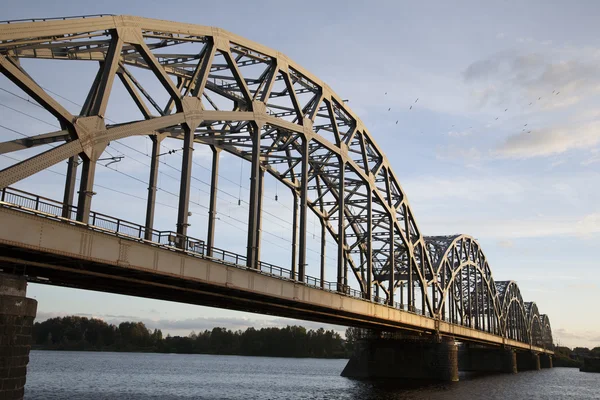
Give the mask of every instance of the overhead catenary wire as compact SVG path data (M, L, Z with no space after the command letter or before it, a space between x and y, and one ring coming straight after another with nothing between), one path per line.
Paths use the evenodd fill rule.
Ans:
M56 128L60 129L60 127L51 123L38 118L27 113L13 108L0 103L0 106L4 106L7 108L20 114L39 121ZM101 163L100 165L121 175L134 180L140 183L147 184L147 182L117 169ZM43 109L43 107L36 103L34 103L11 91L1 88L4 91L20 99ZM137 152L142 155L146 156L144 153L138 150L133 147L116 140L110 143L116 143ZM11 128L1 125L0 127L24 137L30 137L30 136ZM292 242L285 238L268 231L262 231L265 233L278 239L290 243ZM146 199L142 197L129 194L108 188L107 190L109 190L116 193L123 194L146 201ZM128 155L120 151L116 150L121 154L145 166L150 166ZM229 215L225 217L247 226L247 222L240 220ZM58 94L47 89L45 89L73 104L78 105L78 104ZM158 187L157 190L164 192L176 197L179 195ZM179 172L182 171L163 161L159 161L163 164ZM272 214L267 212L267 213L278 219L291 225L292 223ZM208 207L196 202L190 200L190 202L208 210ZM222 222L235 227L239 230L245 231L237 225L230 224L225 221ZM204 184L210 185L210 184L192 176L192 178ZM109 150L105 149L105 151L113 158L117 158L117 156L113 155ZM241 205L241 190L242 186L240 180L240 194L238 197ZM177 179L177 178L162 172L160 172L172 179ZM229 193L219 189L222 192L232 197L236 197ZM320 252L307 248L308 251L320 254ZM271 242L270 243L287 250L288 248L283 247ZM198 190L208 194L208 192L196 187ZM96 184L94 185L106 189L107 187ZM335 261L335 258L328 256L325 257ZM56 147L46 142L46 145L52 147ZM3 156L15 160L15 158L4 155ZM67 174L61 174L55 171L50 171L65 176ZM287 229L289 226L279 226ZM335 242L327 241L331 244L336 244ZM202 217L207 218L207 216L202 215ZM110 119L106 118L107 120L111 121ZM244 203L248 204L245 200ZM157 203L163 205L165 204Z

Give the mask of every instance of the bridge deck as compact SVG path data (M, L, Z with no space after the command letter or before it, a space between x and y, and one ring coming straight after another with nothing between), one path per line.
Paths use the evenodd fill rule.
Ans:
M115 230L79 223L59 216L50 209L43 211L38 197L36 207L26 207L4 201L0 202L0 253L0 267L6 271L25 273L31 282L73 287L260 313L345 325L385 329L413 330L427 334L438 333L464 341L508 346L548 353L552 351L533 346L467 327L448 323L405 310L362 298L349 291L342 293L332 290L332 284L313 279L303 283L290 278L289 271L263 262L259 269L251 269L239 264L243 257L214 248L213 257L207 256L203 242L197 241L183 249L157 241L151 241Z

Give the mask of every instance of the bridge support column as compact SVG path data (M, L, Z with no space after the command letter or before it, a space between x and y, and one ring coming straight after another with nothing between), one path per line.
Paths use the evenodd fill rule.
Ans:
M0 273L0 399L23 399L26 379L26 369L29 359L31 340L32 328L37 309L37 300L26 298L26 279L19 277Z
M541 353L543 354L539 354L540 367L543 368L553 368L553 360L551 355L549 354Z
M517 352L517 367L518 371L540 370L540 358L538 354L533 352L527 352Z
M460 346L458 353L458 366L460 371L480 372L491 373L517 373L517 363L516 354L513 349L503 348L492 348L476 345L464 344Z
M213 253L215 230L217 215L217 201L218 183L219 171L220 149L214 146L211 146L212 156L211 181L211 186L209 206L209 216L207 237L206 250L207 255L212 257Z
M434 341L430 338L412 337L408 336L404 338L394 338L390 339L378 337L359 340L353 355L344 369L341 376L352 378L367 379L391 378L420 379L436 381L458 381L458 360L457 347L453 340Z
M74 198L76 182L78 162L78 156L69 157L65 185L63 200L63 205L62 218L72 218L72 212L74 204Z

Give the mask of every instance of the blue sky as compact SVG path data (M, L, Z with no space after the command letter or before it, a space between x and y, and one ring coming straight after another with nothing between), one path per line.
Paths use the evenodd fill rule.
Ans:
M466 233L479 239L497 280L516 279L526 301L535 300L541 312L549 315L556 341L566 345L600 346L600 325L592 310L600 301L596 252L600 243L600 67L600 28L597 23L600 4L593 2L499 2L483 5L479 2L391 2L179 1L175 3L148 1L113 2L25 1L3 9L3 19L11 19L104 13L127 14L221 27L282 52L326 82L359 115L390 160L411 203L419 228L427 235ZM176 334L216 326L238 327L288 324L291 320L202 307L75 290L30 285L29 295L39 300L39 318L68 314L94 315L112 322L135 319ZM235 229L236 219L246 221L245 207L237 205L238 197L247 196L247 169L234 159L225 159L219 205L222 214L216 245L241 252L245 245L243 232ZM289 247L290 196L273 182L267 182L265 198L269 214L265 218L266 261L283 264ZM49 61L42 67L31 64L32 75L45 87L77 103L85 94L78 86L59 79L63 76L89 84L93 71ZM0 102L39 117L45 124L0 106L0 119L8 126L30 134L48 131L54 121L49 116L3 91ZM195 153L192 230L201 238L205 229L208 151L200 148ZM143 223L143 201L99 189L93 209ZM113 143L107 151L127 157L112 167L145 180L145 156ZM144 197L146 187L106 168L100 168L97 183ZM60 199L63 176L47 172L23 182L21 186ZM157 225L163 229L174 229L176 200L162 192ZM126 120L131 104L111 104L106 115L113 120ZM167 190L176 190L175 171L164 167L159 184ZM148 142L142 139L125 142L146 154ZM318 241L309 234L309 249L318 249ZM309 264L316 265L317 253L309 251ZM15 90L8 80L1 79L0 87ZM309 228L318 232L319 226L309 219ZM167 162L175 165L180 161L175 154ZM12 139L11 132L2 130L3 138ZM0 167L13 161L0 158ZM63 164L52 169L64 173Z

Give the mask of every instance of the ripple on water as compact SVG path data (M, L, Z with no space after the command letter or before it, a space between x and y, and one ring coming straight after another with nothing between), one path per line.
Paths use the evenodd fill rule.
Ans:
M600 374L582 373L575 369L559 368L525 372L514 375L497 375L481 377L461 376L461 382L444 384L390 381L378 382L353 380L339 376L347 360L332 360L196 355L32 351L28 372L25 398L30 400L71 399L99 400L104 399L246 399L271 400L310 399L333 400L469 399L600 399Z

